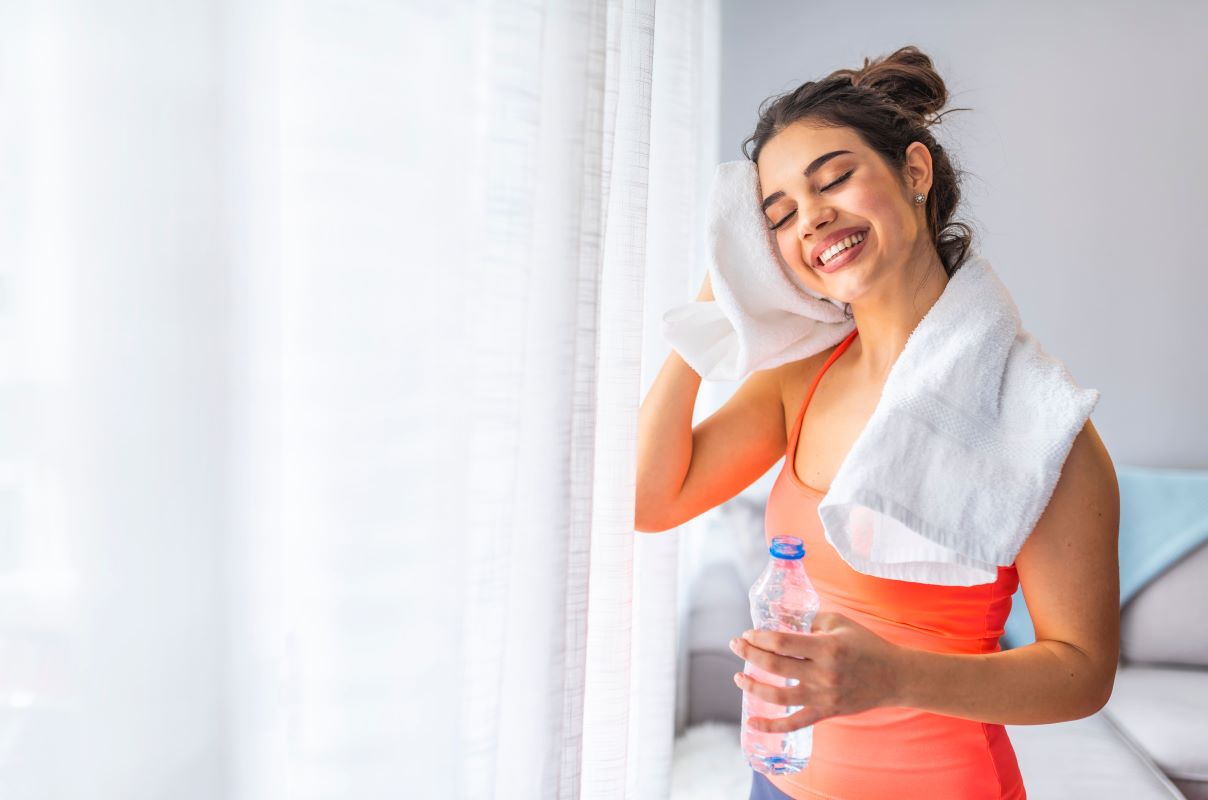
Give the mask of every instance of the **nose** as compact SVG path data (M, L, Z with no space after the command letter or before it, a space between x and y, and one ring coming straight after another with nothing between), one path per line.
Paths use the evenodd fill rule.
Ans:
M835 215L832 207L821 200L816 203L807 201L799 206L797 217L798 237L802 242L808 257L808 249L820 238L817 234L821 233L827 225L833 221Z

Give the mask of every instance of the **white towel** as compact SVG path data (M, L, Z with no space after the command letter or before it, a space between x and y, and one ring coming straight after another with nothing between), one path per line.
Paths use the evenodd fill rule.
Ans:
M998 566L1010 566L1047 505L1074 440L1099 400L1099 390L1079 388L1062 362L1042 349L1037 339L1022 328L1017 306L987 260L972 251L909 337L889 373L872 416L840 466L818 510L828 542L854 570L874 576L929 584L971 586L996 581ZM771 325L761 306L753 305L734 316L737 341L749 346L735 363L769 364L805 357L832 345L830 328L816 318L788 348L759 350L753 343L773 341L767 337L743 338L742 328L755 321ZM736 262L718 263L718 274L727 275ZM681 328L681 340L690 339Z
M854 322L844 318L843 305L832 299L819 297L809 290L780 258L762 209L755 163L745 159L718 164L710 193L706 243L709 270L715 301L692 302L672 308L663 315L662 335L697 373L707 380L741 380L754 371L766 369L806 357L839 343L854 327Z

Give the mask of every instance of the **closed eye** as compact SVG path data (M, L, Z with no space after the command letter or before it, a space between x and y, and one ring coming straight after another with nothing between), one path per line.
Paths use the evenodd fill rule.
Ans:
M831 183L819 190L820 192L825 191L844 182L846 180L856 171L854 169L849 171ZM771 230L777 230L797 212L794 210L775 225L768 228Z

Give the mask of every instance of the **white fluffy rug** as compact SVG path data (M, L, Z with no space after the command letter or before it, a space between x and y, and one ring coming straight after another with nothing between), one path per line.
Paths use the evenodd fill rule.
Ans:
M675 742L673 760L671 800L745 800L749 795L752 771L742 754L739 742L739 725L711 722L687 728Z

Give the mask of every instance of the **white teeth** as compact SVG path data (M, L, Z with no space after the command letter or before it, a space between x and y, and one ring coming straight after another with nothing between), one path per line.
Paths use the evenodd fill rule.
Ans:
M864 240L866 234L862 232L849 236L826 250L821 254L820 259L823 265L824 265L836 255L846 249Z

